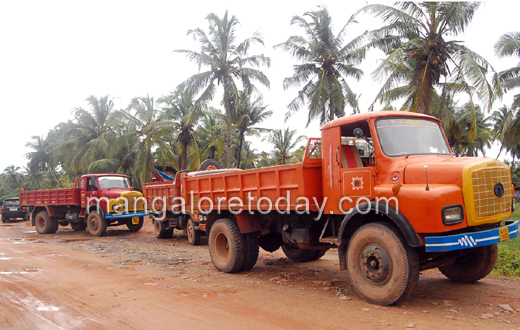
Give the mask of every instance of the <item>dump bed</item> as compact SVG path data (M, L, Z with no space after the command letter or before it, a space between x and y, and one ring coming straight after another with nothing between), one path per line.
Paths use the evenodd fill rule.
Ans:
M80 194L80 188L67 188L63 189L37 190L27 191L20 189L19 193L20 205L27 206L46 206L50 205L73 206L71 205L79 206L81 205Z
M152 210L172 210L173 203L178 205L181 203L178 201L174 201L173 199L180 196L180 184L177 184L176 181L165 181L163 182L157 182L147 183L143 185L143 194L147 201L147 209ZM164 207L163 198L166 199L166 207Z
M244 210L248 208L249 195L252 199L250 203L250 210L263 210L274 209L277 199L281 197L286 198L289 202L289 209L294 210L296 206L304 203L302 197L308 198L310 211L317 211L316 203L321 205L323 200L321 167L305 167L302 163L297 164L285 165L240 171L213 173L209 171L188 173L183 179L182 195L186 198L187 207L191 209L192 203L195 210L200 200L201 209L207 210L211 208L209 200L213 203L213 208L227 209L231 198L235 197L230 203L236 206L241 200ZM286 203L282 201L279 206L284 210ZM301 205L297 210L302 210Z

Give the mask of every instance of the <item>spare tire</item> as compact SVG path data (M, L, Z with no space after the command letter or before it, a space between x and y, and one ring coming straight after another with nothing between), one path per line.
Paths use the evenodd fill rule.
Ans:
M199 170L201 171L206 170L211 170L218 169L222 168L221 164L217 161L213 159L205 159L200 165L198 169Z

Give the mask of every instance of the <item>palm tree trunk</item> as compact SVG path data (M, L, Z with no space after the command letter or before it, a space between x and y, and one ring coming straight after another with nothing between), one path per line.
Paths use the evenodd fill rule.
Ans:
M239 144L237 152L237 168L240 168L241 160L241 153L243 145L244 137L244 133L242 132L240 132L239 137Z
M329 112L329 121L335 120L334 119L334 104L331 96L329 99L330 114Z
M231 106L228 93L227 94L225 90L224 95L224 99L226 114L226 159L226 167L231 169L232 165L232 161L231 140Z
M188 146L187 145L183 145L182 147L181 158L181 162L180 166L181 170L183 170L187 169L187 150Z

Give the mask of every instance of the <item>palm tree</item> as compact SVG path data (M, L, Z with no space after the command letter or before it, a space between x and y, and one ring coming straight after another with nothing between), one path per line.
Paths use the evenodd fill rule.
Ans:
M9 166L5 168L3 173L5 177L4 184L11 188L12 189L20 188L21 186L21 179L22 177L19 171L20 171L20 167L12 165Z
M194 132L199 119L202 115L202 110L199 103L194 101L193 92L189 90L185 90L179 94L172 93L162 101L168 104L168 106L165 110L164 118L168 120L176 132L176 140L180 145L180 157L179 168L183 170L188 168L188 158L189 150L191 147L194 162L193 167L195 167L202 162L202 154L198 145L197 141L194 137Z
M156 109L154 97L144 96L133 98L125 111L117 111L117 113L125 117L128 121L128 130L126 135L137 135L139 138L139 142L136 165L136 174L140 181L141 185L149 181L153 170L153 160L152 149L161 138L166 135L171 128L171 124L161 118L161 110Z
M491 109L495 97L492 86L487 80L486 75L491 66L486 60L456 40L445 40L449 36L457 36L463 33L480 4L469 2L396 2L395 7L384 5L367 5L352 17L356 17L361 12L370 13L383 20L388 25L370 32L367 37L369 41L365 46L360 48L360 53L372 48L381 49L387 56L373 72L374 79L383 79L384 83L375 100L384 103L404 98L402 109L430 114L433 97L437 94L435 87L442 88L440 107L440 113L444 108L443 103L448 92L466 92L470 97L471 111L475 113L473 99L476 93L487 109Z
M246 135L252 135L259 136L258 130L254 129L253 126L257 125L272 115L272 111L266 110L267 106L264 106L262 97L259 97L252 101L249 94L241 90L238 105L236 111L232 116L232 118L238 130L238 142L236 160L237 158L237 163L236 167L240 169L242 148Z
M64 165L68 173L72 175L80 175L86 172L90 164L94 161L105 157L105 151L108 146L108 141L112 138L110 121L114 112L113 110L114 106L113 102L109 95L98 97L91 96L86 100L90 106L89 111L79 107L73 111L74 121L59 124L53 131L53 136L50 140L48 148L57 161Z
M292 77L284 79L284 89L304 84L303 88L298 92L298 96L288 105L288 110L286 114L286 120L307 103L309 110L307 126L313 118L319 118L322 125L335 117L341 117L345 115L345 102L351 106L355 112L359 112L357 99L346 80L347 76L359 80L364 73L354 65L359 64L364 55L355 51L361 39L357 38L344 45L344 38L347 26L355 21L351 20L338 34L334 35L332 27L332 20L326 8L320 10L307 12L300 16L294 16L291 21L291 25L296 25L304 30L306 36L292 36L285 42L275 46L288 52L302 63L294 66L294 73Z
M511 139L511 128L514 122L516 115L516 111L514 111L512 107L503 106L492 113L491 119L494 123L493 131L494 133L494 140L501 143L499 154L497 156L497 160L505 146L507 151L513 145L513 141Z
M225 152L226 128L226 118L222 114L220 110L210 107L206 112L205 110L199 124L199 125L194 133L197 141L199 141L201 148L204 153L206 158L219 160Z
M498 57L515 56L520 58L520 32L513 32L511 33L507 33L502 35L494 46L495 52ZM516 66L498 73L498 81L503 86L505 91L520 87L520 63ZM520 107L520 94L516 94L514 98L513 106L517 108Z
M206 18L209 24L207 33L201 29L190 30L186 33L192 36L201 43L201 51L178 50L176 51L184 54L201 68L208 68L208 70L192 76L178 86L178 90L189 89L194 95L202 92L196 102L202 105L213 99L217 85L222 84L224 92L223 97L223 102L226 113L227 130L226 141L227 167L232 167L231 140L231 115L238 102L238 90L235 80L240 80L245 90L250 94L253 89L252 81L256 81L269 88L269 80L262 72L248 66L257 67L264 65L270 66L270 59L262 55L247 56L251 45L257 43L263 44L260 34L256 33L251 37L237 44L236 39L236 29L239 22L235 16L229 18L227 10L222 19L212 12Z
M446 131L447 137L452 149L456 156L478 156L479 152L485 155L485 151L491 147L491 142L493 138L492 127L490 121L490 117L485 117L479 106L475 110L476 115L475 120L471 110L471 103L466 103L460 108L455 109L453 114L454 120L454 127L458 128ZM473 125L475 125L474 132L473 134L470 132Z
M296 137L297 130L291 130L288 128L282 130L283 129L272 130L268 136L267 139L270 143L274 144L274 155L277 164L282 165L296 161L302 161L300 160L295 160L293 156L292 151L300 141L306 139L306 136L301 135Z

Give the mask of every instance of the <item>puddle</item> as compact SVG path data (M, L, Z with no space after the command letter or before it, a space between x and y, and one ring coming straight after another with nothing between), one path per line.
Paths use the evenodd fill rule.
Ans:
M37 306L37 311L56 311L56 312L60 310L60 308L55 306L39 306L38 308Z
M122 263L122 265L129 266L143 265L147 265L147 263L145 262L126 262Z
M202 296L205 298L213 298L218 297L218 294L214 293L207 293Z
M37 233L37 231L36 230L32 230L30 231L22 231L22 233L29 234Z
M0 257L0 260L10 260L13 258L9 257Z
M20 269L22 270L12 271L4 271L0 272L0 275L8 275L19 274L23 274L39 272L42 270L38 269Z
M22 274L27 273L32 273L39 272L42 270L38 269L25 269L19 272Z
M96 265L92 264L81 264L83 265L79 265L79 267L93 267Z
M123 271L137 271L137 269L135 268L124 268Z
M48 257L54 257L56 258L67 257L67 255L53 254L49 255L46 256Z
M15 225L11 224L0 224L0 226L5 227L12 227Z
M154 283L143 283L144 286L155 286L158 284Z
M141 277L139 276L128 276L124 278L131 279L138 279Z
M79 238L77 239L68 239L60 240L59 243L63 243L76 242L91 241L93 239L89 238Z

